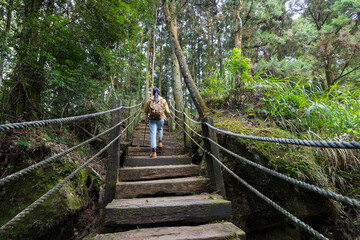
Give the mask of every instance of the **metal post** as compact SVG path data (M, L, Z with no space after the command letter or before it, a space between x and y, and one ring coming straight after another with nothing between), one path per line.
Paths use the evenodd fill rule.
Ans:
M207 171L212 184L216 187L216 191L217 191L225 198L226 198L224 185L222 173L220 165L210 156L206 154ZM217 146L209 141L208 140L204 139L204 145L206 150L212 153L215 157L219 158L219 152ZM213 140L213 141L217 141L216 138L214 131L205 124L202 124L202 127L203 135ZM211 125L213 125L213 119L209 117L205 117L202 121L203 123L207 123Z
M190 127L190 120L184 115L190 116L190 112L188 108L185 108L185 114L183 114L183 116L184 122L187 124L184 124L184 131L185 129L184 136L184 140L185 152L191 152L192 149L191 144L191 140L189 136L191 135L191 130L186 126L189 125Z
M120 139L118 139L109 147L108 154L108 159L106 165L106 170L105 188L104 199L103 204L104 202L104 207L113 200L115 196L116 186L118 178L118 171L120 160ZM118 124L121 120L121 110L111 113L111 126ZM109 141L111 141L117 137L121 132L121 127L120 125L110 132L110 136ZM114 100L112 104L112 108L116 108L121 106L121 100Z

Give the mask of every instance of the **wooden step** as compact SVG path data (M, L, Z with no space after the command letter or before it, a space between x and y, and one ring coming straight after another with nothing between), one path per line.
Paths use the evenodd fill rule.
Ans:
M198 176L196 177L175 178L169 179L165 179L145 181L127 182L121 182L117 183L116 187L116 191L115 198L131 198L144 196L155 195L184 195L205 193L210 191L210 180L207 178Z
M134 181L147 180L158 179L169 178L182 177L197 176L199 173L199 169L198 165L179 165L157 166L133 167L127 167L119 169L119 181Z
M227 219L231 216L231 203L223 199L220 195L214 194L205 194L203 195L182 196L172 197L144 198L126 199L115 199L104 208L105 221L105 225L110 227L136 225L177 222L178 223L202 223L211 221Z
M209 240L232 239L238 239L245 240L246 238L245 232L228 221L223 223L217 223L194 226L168 227L151 228L139 229L123 232L118 233L102 234L97 235L90 239L97 240L120 240L124 239L131 240L174 240Z
M131 146L129 147L128 148L128 155L133 156L145 156L150 154L151 148L149 147L137 147ZM173 147L165 146L162 149L158 149L159 156L160 155L176 155L183 154L184 152L184 150L178 147Z
M145 139L145 140L142 138L133 138L132 141L132 145L135 146L144 146L142 145L150 146L150 139ZM166 139L162 141L164 147L173 145L176 141L176 144L182 143L184 141L182 140L173 139L172 138L171 143L169 139ZM157 145L159 144L157 140Z
M124 167L147 166L153 166L174 165L179 165L190 164L192 163L191 158L186 156L187 155L179 155L175 156L159 156L156 158L151 158L147 156L135 156L127 157L124 162Z

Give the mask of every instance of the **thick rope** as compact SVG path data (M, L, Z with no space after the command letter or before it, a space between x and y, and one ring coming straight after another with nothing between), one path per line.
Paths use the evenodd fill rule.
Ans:
M181 111L180 111L176 109L175 108L171 103L171 101L168 102L171 104L169 104L172 109L177 112L183 114L192 122L196 124L202 124L202 122L199 122L194 120L188 116L185 112Z
M206 122L202 124L204 124L214 130L225 134L228 135L237 137L247 139L259 141L270 142L286 144L300 145L312 147L334 148L355 149L360 149L360 142L353 141L349 142L326 141L321 141L303 140L293 139L277 138L261 137L245 135L238 134L231 132L222 130L215 127Z
M175 115L175 117L184 123L191 131L201 138L205 139L213 143L221 149L234 157L246 163L263 171L281 179L300 187L318 194L324 197L329 198L350 206L360 209L360 201L340 195L328 190L323 189L313 185L300 181L275 171L253 162L245 158L240 156L229 150L225 148L213 140L207 137L202 136L193 129L181 119Z
M285 144L299 145L313 147L333 148L352 149L360 149L360 142L353 141L349 142L327 141L318 141L306 140L292 139L278 138L260 137L248 135L244 135L238 134L220 129L213 126L208 123L204 122L198 122L192 119L183 112L175 109L170 102L170 105L176 112L184 114L188 119L197 124L205 124L212 129L219 132L223 133L227 135L233 136L245 139L255 140L258 141L271 142Z
M0 127L0 131L4 131L8 130L15 129L30 127L40 127L45 126L51 124L62 123L72 121L79 120L91 117L102 115L123 109L129 109L140 106L143 103L139 103L139 104L127 107L123 106L109 110L106 111L89 114L70 117L53 119L46 120L42 120L27 122L14 123L6 124L1 124Z
M39 162L28 167L17 172L0 179L0 187L4 186L8 181L14 180L26 174L43 166L50 163L59 158L73 151L90 142L108 133L112 130L117 127L130 118L136 114L140 109L133 114L127 118L112 127L105 131L69 149L56 155L43 160L43 161Z
M327 238L320 233L309 226L296 217L294 216L279 205L274 202L261 193L256 189L249 184L238 176L212 154L208 151L206 150L191 137L178 122L174 120L177 125L183 130L185 134L187 134L192 141L207 154L210 156L219 164L230 174L251 191L272 206L281 213L287 217L303 229L318 239L323 240L328 240L328 238ZM171 113L175 116L173 112Z
M135 117L130 124L115 138L108 144L92 157L77 169L68 176L63 179L63 180L37 200L30 205L5 224L0 228L0 234L4 234L11 226L13 226L27 215L42 203L49 197L54 193L57 191L67 182L79 172L83 169L88 165L97 157L113 144L118 138L120 138L125 131L130 125L132 123L135 121Z

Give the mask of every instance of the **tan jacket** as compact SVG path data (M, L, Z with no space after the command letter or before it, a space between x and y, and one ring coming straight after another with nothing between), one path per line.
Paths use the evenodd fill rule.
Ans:
M170 111L166 100L160 96L159 97L159 101L163 106L163 111L161 115L161 118L165 120L167 120L166 115L169 115L170 113ZM149 119L150 109L150 104L153 99L154 99L154 95L145 105L144 110L145 114Z

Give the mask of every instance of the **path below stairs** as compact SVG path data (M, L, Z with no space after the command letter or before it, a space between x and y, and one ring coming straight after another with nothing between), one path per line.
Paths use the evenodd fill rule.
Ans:
M183 137L182 132L169 133L167 125L164 126L163 149L158 152L158 158L150 158L149 131L142 121L134 132L133 143L128 150L128 156L125 160L124 167L120 167L115 199L104 209L104 233L87 239L105 240L114 239L138 240L143 239L152 240L156 239L171 240L189 239L193 240L216 239L245 239L245 233L240 229L228 221L231 217L231 203L217 194L212 194L209 178L199 176L199 167L193 164L190 157L184 154Z

